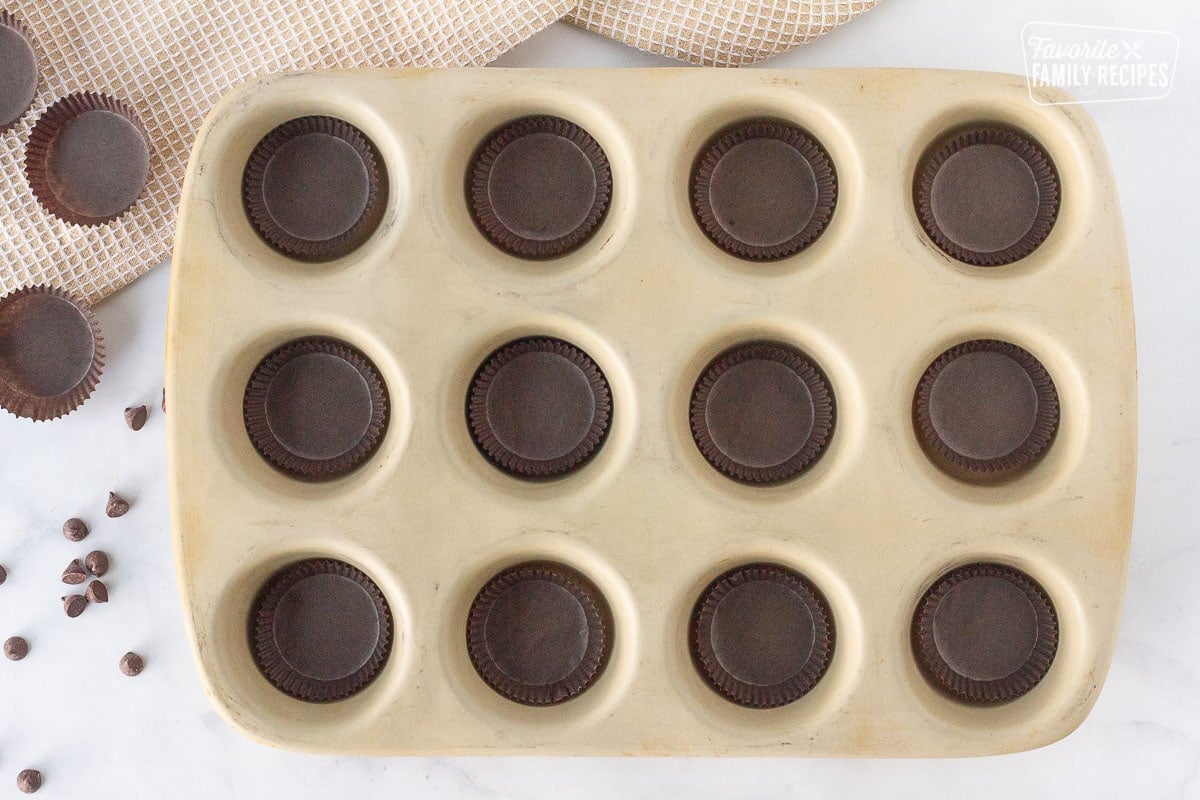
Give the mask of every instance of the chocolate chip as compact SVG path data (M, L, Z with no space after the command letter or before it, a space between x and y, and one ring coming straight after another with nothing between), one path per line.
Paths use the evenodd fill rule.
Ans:
M515 256L530 259L557 258L581 246L595 233L606 214L612 194L612 173L606 154L594 138L576 124L554 116L532 116L510 122L489 136L477 150L467 174L467 201L478 228L497 246Z
M75 618L81 615L85 610L88 603L87 599L82 595L70 595L62 597L62 600L65 613L70 618Z
M1059 636L1058 616L1048 595L1034 579L1022 571L1001 564L980 563L963 566L941 576L919 602L912 621L912 646L921 669L935 687L959 700L977 704L996 704L1011 701L1031 691L1049 671L1057 651Z
M330 559L309 559L286 567L266 581L252 608L249 633L254 659L264 677L283 693L307 702L327 702L343 699L364 690L381 672L391 652L392 620L389 607L378 586L360 570L344 562Z
M106 586L101 580L94 580L89 583L85 592L85 596L88 601L94 603L107 603L109 599L109 594Z
M97 577L101 577L105 575L110 567L110 560L105 552L97 550L89 553L85 559L85 565L92 574Z
M914 200L920 221L934 243L951 257L976 266L995 266L1012 263L1032 253L1048 236L1058 215L1060 194L1059 175L1049 156L1037 141L1024 132L1001 125L978 125L950 132L932 145L922 158L914 180Z
M542 706L565 702L587 690L597 681L608 660L613 642L613 621L608 605L599 589L578 571L558 563L532 562L508 568L488 581L476 596L469 612L466 632L469 655L478 674L492 689L511 700L525 705Z
M87 579L87 574L83 566L78 559L74 559L62 573L61 579L63 583L71 585L77 585L82 583Z
M753 708L775 708L795 701L812 690L825 674L834 654L834 620L827 601L809 580L788 567L772 564L753 564L731 569L714 580L699 597L694 610L689 639L695 663L710 686L736 704Z
M121 657L119 664L119 669L125 676L134 677L140 674L143 670L145 666L144 659L139 655L133 652L128 652Z
M140 431L147 421L148 415L148 409L144 404L139 406L126 408L124 412L124 416L126 423L131 430L136 431Z
M387 179L383 160L372 142L359 129L342 120L325 116L310 116L292 120L277 127L261 140L247 162L243 178L244 206L251 223L269 245L288 256L309 261L327 261L347 255L364 243L379 225L387 200Z
M77 518L71 518L64 523L62 531L65 538L73 542L79 542L86 538L90 532L88 526L81 520Z
M0 298L0 406L17 416L37 420L51 420L70 413L91 395L102 373L105 351L96 316L81 300L68 292L43 285L16 290Z
M117 518L126 514L130 508L130 502L112 492L110 492L108 498L105 511L107 516L111 518Z
M165 387L162 389L161 400L161 409L164 414L166 411L166 392Z
M36 94L39 77L37 54L30 32L18 18L6 11L0 11L0 64L4 64L4 69L0 74L0 132L4 132L20 119L31 106Z
M814 361L787 343L749 342L729 349L712 361L693 388L690 417L693 438L702 454L717 470L738 481L754 484L768 484L786 481L810 468L824 452L835 425L835 402L829 383Z
M17 778L17 786L20 791L27 794L31 794L36 792L42 787L43 781L43 776L38 770L26 769L20 772Z
M4 566L0 565L0 586L6 581L8 575L7 570Z
M597 364L587 354L565 341L544 336L512 341L489 356L476 373L467 400L467 420L477 447L497 467L521 478L544 479L559 477L579 468L598 452L608 433L613 412L610 386Z
M3 649L5 656L12 661L19 661L23 659L28 655L30 648L28 642L23 637L15 636L8 639L4 642Z
M837 178L827 151L806 131L782 120L760 119L735 124L721 132L705 146L692 168L691 193L693 212L710 239L728 253L747 260L768 261L789 257L810 245L827 228L837 200Z

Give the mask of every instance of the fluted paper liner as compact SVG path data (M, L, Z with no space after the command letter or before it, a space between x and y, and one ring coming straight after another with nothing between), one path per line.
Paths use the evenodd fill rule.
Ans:
M793 570L776 564L760 563L734 568L717 577L701 595L694 610L689 637L694 658L702 674L712 687L732 702L748 707L761 709L774 708L794 702L812 690L825 674L832 660L835 637L835 628L831 611L826 600L809 580ZM766 581L780 584L794 592L811 613L814 627L814 643L808 658L799 672L782 682L771 685L760 685L742 681L723 667L712 645L711 630L717 610L722 600L739 586L756 581Z
M1017 569L996 563L980 563L963 566L944 575L924 595L914 615L912 629L912 645L922 670L938 688L959 699L973 704L992 705L1011 701L1025 694L1038 684L1050 669L1057 652L1059 633L1057 613L1044 589L1029 576ZM983 576L997 576L1010 581L1022 591L1034 608L1038 630L1033 649L1024 664L1011 674L994 680L975 680L955 672L940 655L934 635L933 623L938 604L953 587L964 581Z
M82 226L99 226L118 220L135 208L145 193L144 181L136 199L123 209L105 216L90 216L70 207L59 197L49 170L49 161L57 138L65 125L83 114L94 111L103 111L121 116L129 122L140 136L146 148L147 160L153 160L149 137L136 112L131 105L115 97L94 92L84 92L67 96L48 108L38 119L30 134L25 153L25 173L30 189L45 212L67 223Z
M774 261L797 254L815 241L828 226L837 202L838 188L835 168L826 150L815 138L797 126L778 120L763 119L740 123L720 133L706 145L694 164L691 179L691 194L693 213L704 231L715 244L734 256L753 261ZM786 241L773 245L757 245L741 241L724 228L717 219L710 199L710 186L714 170L724 156L737 145L758 138L774 139L787 144L806 160L813 172L817 193L812 216L804 227Z
M290 566L275 574L265 585L254 602L250 625L250 643L255 662L264 676L281 691L295 698L309 702L330 702L346 698L360 691L376 678L390 655L392 642L392 616L385 598L377 585L361 571L347 563L332 559L311 559ZM351 675L333 680L318 680L299 673L287 663L275 642L274 631L275 625L274 614L279 602L290 588L305 579L319 574L334 574L350 579L366 590L378 615L380 629L377 644L366 663Z
M609 657L612 633L607 605L599 591L585 578L569 567L552 563L528 563L509 568L492 578L478 593L469 610L466 635L468 650L472 663L482 679L497 692L515 702L533 706L546 706L564 702L584 692L598 679ZM510 589L526 581L546 581L566 589L583 609L586 621L588 640L583 656L578 665L565 678L541 685L524 683L505 673L490 657L487 642L487 625L490 612L497 601Z
M822 454L832 434L835 423L835 401L827 380L815 363L798 350L786 345L770 342L752 342L733 347L720 355L707 367L693 389L689 418L693 438L698 448L711 465L733 479L750 484L769 484L785 481L802 473L814 464ZM785 365L806 385L812 398L814 413L811 432L801 449L781 464L765 467L757 467L739 463L724 453L713 439L706 417L708 398L720 377L737 365L753 360L769 360Z
M37 295L45 295L58 298L74 307L85 320L92 334L93 346L89 365L84 368L82 376L75 385L62 394L51 396L40 396L32 394L21 387L0 378L0 406L13 415L39 421L53 420L70 413L84 403L95 389L103 371L105 356L105 347L97 319L90 309L71 293L54 287L40 285L14 291L0 298L0 333L9 325L19 325L21 320L12 318L13 311L20 303L22 298Z
M612 174L608 158L597 141L578 125L558 117L543 115L527 117L511 122L492 134L482 143L473 159L468 178L468 196L472 213L478 226L494 244L515 256L531 259L548 259L562 256L582 246L596 232L607 213L612 195ZM596 176L595 196L586 217L574 230L554 239L536 240L523 237L508 228L494 212L489 195L489 182L491 170L496 160L506 147L518 139L534 133L551 133L574 143L591 164Z

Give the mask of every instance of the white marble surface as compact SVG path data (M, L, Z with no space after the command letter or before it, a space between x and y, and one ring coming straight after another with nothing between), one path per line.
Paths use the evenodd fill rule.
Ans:
M168 268L160 268L96 309L108 342L108 366L96 395L79 411L59 423L35 425L0 414L0 560L11 574L0 590L0 639L18 633L30 639L33 651L23 663L0 662L0 796L15 795L14 776L27 765L44 770L47 798L311 798L340 796L594 798L622 797L925 797L934 786L953 796L1200 797L1200 547L1195 536L1200 515L1200 421L1196 413L1200 387L1200 275L1192 241L1200 166L1194 138L1200 122L1200 10L1181 0L968 3L951 0L886 0L881 7L832 36L772 62L773 66L874 65L946 67L1022 71L1018 32L1029 19L1173 30L1183 41L1175 90L1167 100L1092 108L1108 144L1123 198L1136 300L1140 357L1140 474L1130 580L1116 658L1097 706L1080 730L1057 745L1015 756L954 761L691 759L357 759L316 757L276 751L252 743L224 725L203 697L183 633L171 559L164 468L163 419L158 409ZM643 65L667 62L559 25L502 59L504 65ZM68 561L96 547L112 554L111 602L70 621L61 613L59 573ZM125 429L121 409L136 402L152 405L151 421L139 434ZM65 541L58 529L73 514L93 524L92 537L77 545ZM102 506L110 488L131 498L134 510L120 520L105 519ZM147 656L147 671L135 680L120 675L116 661L129 648Z

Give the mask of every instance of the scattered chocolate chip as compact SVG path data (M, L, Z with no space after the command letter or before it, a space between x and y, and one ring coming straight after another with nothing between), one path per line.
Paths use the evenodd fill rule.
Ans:
M124 412L124 416L126 423L131 430L136 431L140 431L147 421L148 415L148 409L144 404L139 406L126 408Z
M31 794L37 792L41 787L43 783L43 776L38 770L26 769L20 772L17 778L17 786L20 791L27 794Z
M70 618L75 618L81 615L84 611L88 603L87 599L82 595L69 595L62 598L65 613Z
M689 638L694 661L710 686L735 704L753 708L774 708L794 702L812 690L825 674L832 660L835 640L833 615L826 600L812 583L794 570L780 565L762 563L736 567L719 576L702 593L694 609Z
M305 261L328 261L348 255L364 243L377 228L387 203L387 175L382 157L366 135L348 122L328 116L308 116L289 121L272 130L255 148L246 165L243 178L244 207L253 226L267 243L285 255Z
M833 164L824 148L806 131L782 120L760 119L738 123L718 133L704 148L694 164L691 179L691 198L694 215L709 238L727 253L746 260L768 261L786 258L804 249L822 234L830 222L837 201L837 179Z
M269 353L253 371L243 397L243 419L248 434L257 451L271 464L296 478L316 481L331 480L354 471L375 453L386 431L391 410L386 385L374 364L361 351L340 341L325 337L313 336L294 340Z
M44 284L16 290L0 298L0 406L16 416L38 421L55 419L70 413L88 399L100 379L104 363L105 349L96 317L79 297Z
M513 341L494 352L477 370L467 400L467 420L477 447L494 465L511 474L528 479L551 479L578 469L599 451L607 436L614 408L609 384L597 364L587 354L562 339L537 337Z
M514 702L537 707L562 703L586 691L598 679L608 660L613 642L613 619L602 592L578 571L558 563L530 562L506 569L487 582L474 599L468 615L466 636L469 655L478 674L495 691Z
M807 470L823 455L835 425L835 401L829 382L815 362L794 347L783 343L760 341L735 346L718 355L708 366L694 386L690 411L690 424L695 444L713 467L736 481L752 484L781 483Z
M923 157L914 178L914 201L920 221L933 242L951 257L969 264L987 267L1012 263L1030 254L1047 238L1057 218L1060 198L1059 176L1053 162L1040 144L1025 132L1004 126L988 124L952 131L932 144Z
M478 227L497 247L520 258L545 259L559 257L581 246L597 231L608 210L612 194L612 175L609 162L599 143L579 126L555 116L532 116L512 121L490 135L479 147L468 170L466 191L469 208Z
M166 411L166 392L165 387L162 389L161 402L161 409L164 414Z
M26 639L19 636L14 636L5 641L3 647L4 654L10 661L19 661L23 659L28 655L30 647Z
M1059 626L1056 611L1046 591L1030 576L1016 568L994 563L976 563L957 568L941 576L919 602L912 621L912 647L923 673L935 687L955 698L972 704L991 705L1011 701L1031 691L1047 674L1056 656L1059 640Z
M90 532L88 526L81 520L77 518L71 518L64 523L62 531L65 538L73 542L79 542L86 538Z
M25 153L25 172L31 190L41 205L51 214L66 222L83 226L95 226L117 219L134 206L146 187L150 172L151 153L148 136L132 107L117 98L92 92L73 94L56 102L41 115L30 134Z
M139 655L133 652L128 652L121 657L119 664L119 668L122 673L127 676L132 677L139 675L144 669L145 665L144 659Z
M87 577L86 571L78 559L74 559L64 571L61 579L63 583L71 585L77 585L83 583Z
M107 587L101 580L94 580L89 583L85 592L85 597L89 602L102 604L108 602L109 598Z
M39 69L36 49L29 31L19 19L7 11L0 11L0 63L4 64L4 71L0 75L0 132L6 131L22 117L32 104L35 97L39 78Z
M110 491L105 511L107 516L111 518L117 518L122 516L128 512L130 508L130 502Z
M0 586L6 581L8 573L4 566L0 565Z
M85 565L92 574L97 577L103 577L109 569L110 565L110 560L105 552L97 550L89 553L85 559Z
M919 383L914 399L914 426L921 445L931 460L946 472L960 479L977 483L997 483L1014 477L1033 467L1045 455L1057 433L1060 416L1059 398L1052 378L1038 359L1021 347L1001 340L982 339L965 342L942 353L926 370Z

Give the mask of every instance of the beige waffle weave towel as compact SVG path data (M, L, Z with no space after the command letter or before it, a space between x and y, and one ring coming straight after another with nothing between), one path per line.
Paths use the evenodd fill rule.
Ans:
M42 75L31 111L0 138L0 294L25 285L47 283L68 289L93 302L122 287L169 256L182 180L192 140L208 110L233 86L256 75L293 70L374 66L456 66L484 64L560 18L642 49L701 64L738 65L757 61L815 38L875 4L878 0L531 0L57 0L0 0L0 8L18 16L36 41ZM150 137L153 151L149 183L137 205L119 220L92 228L67 224L46 213L34 198L24 175L24 148L37 117L57 99L77 91L100 91L124 100L136 110Z

